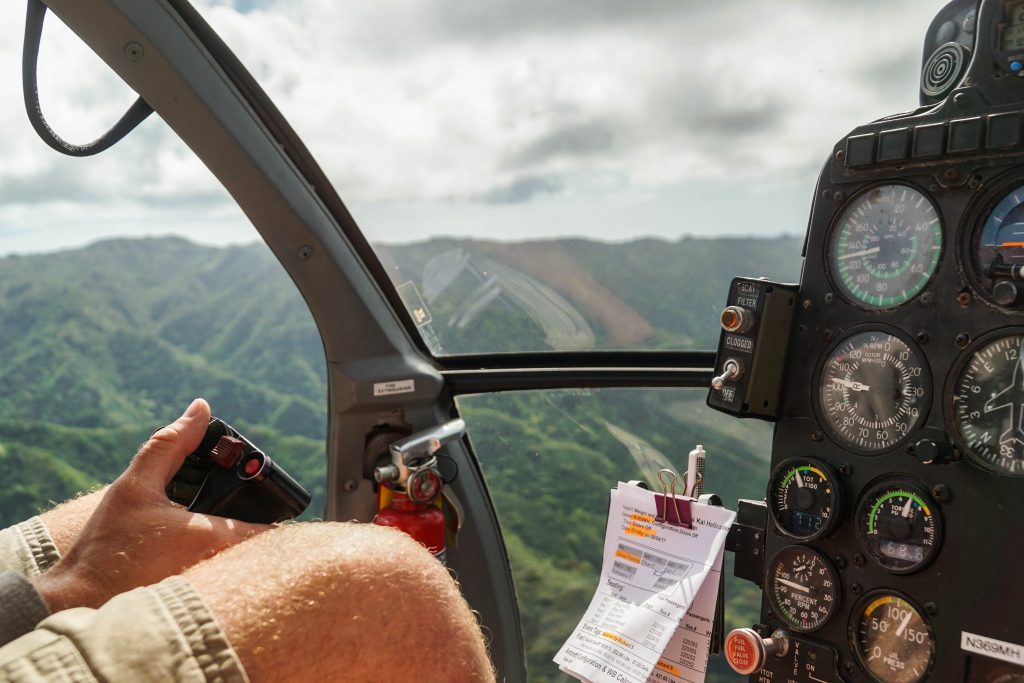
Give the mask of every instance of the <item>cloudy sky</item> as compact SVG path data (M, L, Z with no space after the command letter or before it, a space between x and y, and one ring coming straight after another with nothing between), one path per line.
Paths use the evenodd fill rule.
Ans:
M371 240L402 243L437 235L466 235L502 239L569 235L616 241L644 236L802 233L818 168L836 140L856 124L916 106L921 39L941 0L715 0L202 0L197 6L264 86L320 162ZM25 119L19 88L23 5L13 4L0 33L0 254L67 248L112 235L175 234L215 244L251 242L259 237L216 181L156 116L112 150L89 160L63 158L37 139ZM90 140L105 130L131 102L134 94L50 15L45 32L39 72L44 111L56 130L75 143Z

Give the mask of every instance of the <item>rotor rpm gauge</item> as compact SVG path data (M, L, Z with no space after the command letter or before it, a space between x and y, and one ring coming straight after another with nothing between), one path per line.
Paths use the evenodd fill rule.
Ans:
M785 535L802 540L810 540L828 534L838 521L841 504L841 489L837 485L838 478L827 465L811 458L793 458L780 463L773 473L769 485L769 504L775 524Z
M952 410L955 433L960 446L971 460L985 468L1003 474L1024 476L1024 359L1024 331L1019 329L998 333L996 337L983 342L966 360L955 376L952 388Z
M924 418L930 405L931 381L923 356L912 343L895 334L880 330L872 330L855 334L840 343L826 359L821 372L818 390L820 410L824 423L835 439L846 448L867 455L877 454L891 450L907 439Z
M858 540L867 554L884 569L893 573L904 574L920 570L934 558L940 548L942 528L939 511L920 487L910 482L901 480L896 482L891 481L875 485L865 493L858 504L855 519Z
M890 184L872 188L858 196L842 214L833 229L829 247L829 263L835 284L842 294L857 305L876 310L896 307L914 298L930 281L936 270L942 249L942 226L934 205L924 194L910 186L899 184Z
M860 601L854 611L850 625L852 643L859 662L875 681L882 683L918 683L927 677L935 656L935 643L932 628L917 608L906 599L894 593L871 593Z
M769 600L775 613L792 629L800 631L809 631L821 628L832 616L838 607L839 589L838 575L831 564L821 553L804 546L795 545L782 548L771 560L768 571Z

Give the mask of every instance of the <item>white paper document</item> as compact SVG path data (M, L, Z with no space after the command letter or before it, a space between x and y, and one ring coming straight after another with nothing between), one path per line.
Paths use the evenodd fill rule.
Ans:
M735 512L690 501L693 529L655 522L657 511L654 492L622 483L611 493L602 571L598 588L582 620L554 658L563 671L583 681L627 683L674 682L700 683L704 681L720 578L725 537L735 517Z

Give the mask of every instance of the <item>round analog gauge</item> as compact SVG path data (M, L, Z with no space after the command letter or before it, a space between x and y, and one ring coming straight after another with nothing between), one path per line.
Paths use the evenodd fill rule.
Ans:
M794 458L782 462L773 472L769 487L769 505L776 525L785 535L807 541L825 535L831 531L839 517L841 490L836 486L837 478L828 465L809 458Z
M1024 371L1024 330L1007 331L985 341L968 356L957 372L952 387L952 414L958 445L977 464L1003 474L1024 476Z
M907 482L900 481L878 484L867 491L858 504L856 514L856 528L858 539L866 553L884 569L893 573L910 573L922 568L932 560L937 553L941 543L941 519L937 508L917 485Z
M783 548L770 561L768 572L769 599L774 612L792 629L800 631L810 631L822 627L836 611L839 594L839 583L837 573L828 560L818 552L803 546L794 545Z
M923 356L912 343L892 333L878 330L856 333L839 344L829 355L822 368L819 385L819 404L824 423L835 439L846 448L865 454L876 454L891 450L907 438L925 417L930 404L931 384Z
M932 629L919 610L903 597L893 593L875 593L862 599L854 611L851 626L851 639L859 662L875 681L882 683L918 683L926 678L935 656L935 643Z
M927 285L936 270L942 249L942 226L934 205L924 194L908 185L890 184L872 188L856 197L841 215L833 229L829 246L829 263L836 287L854 303L872 309L884 309L898 306L912 299Z
M1014 306L1024 303L1024 184L999 195L999 199L977 227L971 240L969 257L980 290L999 305Z

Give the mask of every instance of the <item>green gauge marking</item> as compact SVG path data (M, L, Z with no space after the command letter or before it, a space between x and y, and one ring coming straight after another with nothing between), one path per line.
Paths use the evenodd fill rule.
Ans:
M905 185L892 184L873 188L857 197L843 213L834 228L830 249L830 265L837 289L856 303L875 309L893 308L909 301L922 291L935 273L942 250L943 235L941 222L934 206L920 191Z
M769 506L777 528L785 535L801 540L810 540L830 533L838 519L841 496L835 485L836 477L827 465L811 458L793 458L782 462L774 470L769 483Z
M826 480L829 478L819 468L807 465L806 465L793 468L784 479L782 483L782 487L787 487L799 471L805 474L814 474L822 480Z
M918 495L910 491L901 489L889 492L882 496L872 507L870 511L868 530L869 533L876 533L875 523L878 517L878 512L882 505L892 499L901 497L908 500L912 503L911 508L922 510L925 517L931 517L931 513L928 507L921 499Z
M942 521L938 509L929 503L925 492L905 477L872 486L862 497L857 507L855 518L857 537L866 554L883 569L892 573L905 574L921 570L934 559L940 549L942 536Z

